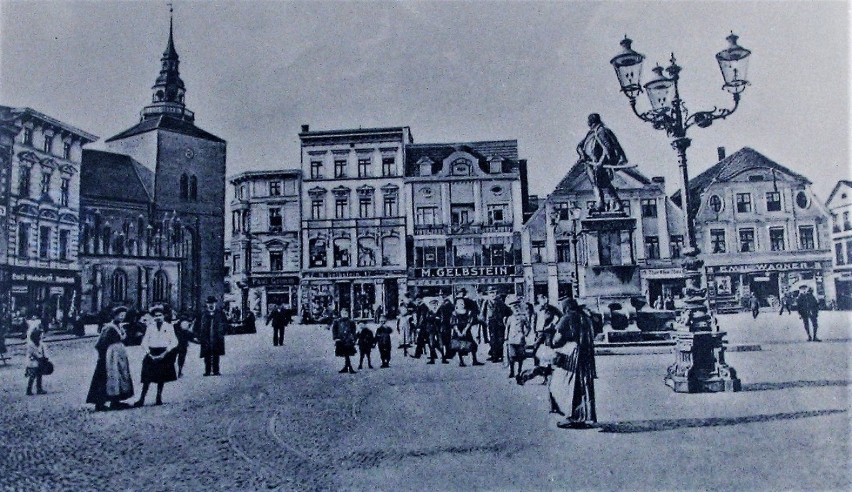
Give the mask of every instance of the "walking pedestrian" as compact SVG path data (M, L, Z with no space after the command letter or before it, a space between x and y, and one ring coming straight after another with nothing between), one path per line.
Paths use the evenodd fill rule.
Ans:
M512 311L511 315L507 317L504 323L505 327L506 353L507 361L509 365L509 378L515 378L515 365L517 363L518 373L522 372L523 361L525 357L526 341L530 334L530 325L526 313L526 307L522 299L518 296L514 294L509 294L506 299L506 303Z
M331 328L333 339L335 342L335 356L345 358L344 366L338 373L357 373L352 366L350 357L356 354L356 328L355 324L349 317L349 313L347 308L341 308L339 317L332 322Z
M594 358L594 330L590 315L573 299L568 299L563 307L564 315L557 325L553 344L557 353L550 384L551 404L555 406L556 411L566 415L566 419L556 424L561 428L591 428L596 421L594 386L595 369Z
M391 353L392 345L391 338L393 331L391 327L387 325L387 319L386 315L382 314L379 317L379 324L377 327L375 334L376 344L380 355L381 363L381 368L388 368L391 358Z
M437 353L440 346L440 328L441 320L438 312L439 304L439 299L435 297L429 299L428 303L423 304L420 310L417 341L414 358L419 358L425 351L428 346L429 358L426 364L435 364L437 357Z
M87 397L86 403L94 404L96 412L107 410L106 402L110 403L109 410L115 410L130 407L122 401L133 397L134 391L126 348L123 343L126 338L126 333L123 326L128 310L123 306L117 306L112 311L111 321L104 325L95 346L98 356Z
M780 307L779 316L783 314L785 309L787 310L788 314L792 314L792 293L787 291L782 297L780 301Z
M285 309L283 305L278 305L270 312L267 318L267 324L271 324L273 331L273 346L283 346L285 330L292 320L289 310Z
M195 327L195 334L200 346L200 357L204 359L205 363L205 369L204 376L220 376L220 357L225 355L225 330L227 323L224 314L221 309L217 309L217 299L210 295L206 300L206 309L201 315L197 321Z
M750 308L754 319L756 319L759 313L759 302L758 297L754 294L753 293L750 299Z
M27 336L26 353L27 364L25 368L25 375L28 379L26 394L33 395L32 391L33 383L35 383L37 394L46 394L43 388L42 381L43 376L52 371L52 365L48 359L45 343L42 339L43 332L39 324L31 324L28 330Z
M450 359L455 355L451 347L452 333L451 318L455 308L449 293L447 292L440 307L438 308L438 312L440 320L439 336L440 340L442 357L440 361L444 364L448 364Z
M489 357L488 360L495 363L499 363L503 362L504 342L505 326L504 321L512 313L509 309L497 294L496 288L489 288L487 299L483 304L481 314L482 320L487 328L487 343L490 343Z
M178 344L176 350L176 358L177 362L178 378L182 378L182 372L188 352L189 342L193 340L194 335L193 328L194 322L190 313L183 313L177 317L177 322L173 324L175 330L175 334Z
M455 308L451 318L452 333L451 346L459 358L459 367L465 367L464 356L470 354L472 357L472 365L476 366L483 365L482 363L477 361L476 352L476 344L473 337L472 328L476 321L475 316L468 310L462 297L455 300Z
M371 361L371 353L376 341L373 333L365 323L361 323L360 326L357 337L357 343L360 355L359 360L359 366L358 370L362 370L365 357L366 357L368 364L368 368L373 369Z
M177 375L175 369L173 352L177 345L177 340L175 336L173 326L165 321L163 308L155 305L150 311L154 321L146 330L141 343L145 355L142 362L141 381L143 385L139 399L134 404L135 408L143 406L151 383L157 385L155 405L161 405L163 388L166 383L177 380Z
M800 288L800 292L797 298L797 310L803 322L804 328L808 337L808 341L820 342L821 340L817 337L818 323L818 302L810 287L803 285ZM810 323L813 327L813 336L811 336L811 330L808 328Z

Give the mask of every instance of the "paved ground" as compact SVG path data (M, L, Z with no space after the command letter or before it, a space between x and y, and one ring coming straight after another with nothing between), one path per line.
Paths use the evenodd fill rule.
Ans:
M547 414L547 391L539 385L516 386L496 364L483 367L429 366L395 353L391 369L366 369L355 375L338 375L328 331L320 327L292 327L283 348L271 346L271 332L230 337L222 377L204 378L195 345L184 378L166 387L165 406L95 414L83 403L95 357L91 339L56 343L51 349L58 372L45 380L49 395L26 397L20 355L0 371L0 485L3 490L500 490L685 490L841 490L850 489L849 386L850 318L842 313L823 313L822 343L806 343L800 322L792 316L762 313L755 322L749 315L724 316L731 343L761 343L763 351L729 353L728 361L742 376L744 391L738 393L685 395L672 393L662 382L671 354L598 357L598 429L581 431L557 430L554 417ZM129 348L134 376L138 375L141 354L138 347Z

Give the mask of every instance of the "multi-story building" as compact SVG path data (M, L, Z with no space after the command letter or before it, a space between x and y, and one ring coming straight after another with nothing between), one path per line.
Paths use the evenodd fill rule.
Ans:
M3 208L3 255L6 272L3 276L2 302L16 319L36 312L50 328L64 325L69 315L79 307L80 273L77 255L77 243L79 231L80 164L83 145L95 141L97 137L30 108L16 108L0 106L0 118L3 122L5 142L1 151L3 172L0 183L4 202L0 204Z
M820 301L834 300L834 285L827 280L832 270L832 257L829 212L812 191L810 180L746 146L727 157L720 146L718 163L690 180L689 191L692 195L693 210L689 211L695 219L696 242L703 255L707 277L709 299L721 310L735 309L752 296L756 296L762 305L773 304L782 296L803 284L811 286ZM680 191L671 198L680 204Z
M852 309L852 217L852 181L842 180L835 185L826 202L826 206L832 217L832 237L834 256L834 273L833 277L836 294L837 306L841 309Z
M300 133L302 178L302 255L301 306L304 319L316 318L324 312L346 307L354 318L371 318L379 305L392 314L406 288L405 219L406 201L403 195L403 168L406 144L412 143L410 129L406 127L320 131L312 131L304 124Z
M552 304L561 298L576 296L601 300L623 300L640 295L652 303L662 296L679 297L684 284L680 262L685 230L682 211L667 199L664 179L660 177L648 178L634 167L615 173L614 180L626 217L606 220L595 219L589 212L596 199L595 192L583 164L575 164L524 226L523 233L525 282L528 296L546 294Z
M505 293L521 293L523 281L520 234L527 202L526 161L518 158L517 140L460 143L414 144L406 145L405 194L408 204L407 234L411 239L408 247L409 293L430 296L454 293L463 288L471 295L493 285Z
M158 268L147 281L143 275L138 282L152 294L137 298L142 304L138 308L146 308L145 302L159 301L157 285L165 284L166 296L177 310L198 310L207 296L222 298L224 287L224 271L222 262L224 248L226 141L195 126L195 114L186 107L184 83L179 74L179 58L176 52L170 24L167 46L162 56L160 72L152 88L152 103L142 108L140 123L104 141L104 151L84 153L84 167L90 164L106 173L92 181L86 195L111 197L111 209L120 209L121 196L111 189L124 183L138 183L135 199L126 200L126 207L119 215L142 215L140 222L151 225L151 231L143 234L145 242L153 246L158 241L180 242L180 263L179 276L167 268ZM102 163L109 161L122 162L121 174ZM145 260L136 263L137 268L154 268ZM126 222L122 219L111 225L111 232ZM160 256L172 246L166 244L155 253ZM139 258L126 256L127 268ZM136 221L129 220L131 231ZM93 258L93 265L101 259ZM150 256L150 248L144 255Z
M237 289L234 293L241 312L251 309L257 314L268 315L268 306L275 305L298 311L298 294L301 263L300 216L301 170L289 170L244 172L230 179L235 194L231 202L232 231L230 248L230 264L231 282Z

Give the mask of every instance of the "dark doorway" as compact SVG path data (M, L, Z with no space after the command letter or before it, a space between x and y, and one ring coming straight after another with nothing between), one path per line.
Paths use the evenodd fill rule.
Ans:
M336 284L337 292L337 303L336 310L338 315L340 313L340 309L344 308L348 310L351 316L353 316L351 302L351 282L341 282Z
M397 279L385 279L384 282L385 304L384 308L388 319L392 319L396 317L398 309L399 297L398 283Z

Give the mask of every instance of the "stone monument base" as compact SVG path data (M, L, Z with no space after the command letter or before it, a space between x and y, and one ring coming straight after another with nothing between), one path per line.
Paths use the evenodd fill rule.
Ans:
M724 340L725 332L703 332L677 332L675 336L676 340L675 346L676 362L669 367L664 383L670 387L676 392L685 393L741 391L741 383L737 376L735 369L727 365L724 359Z

